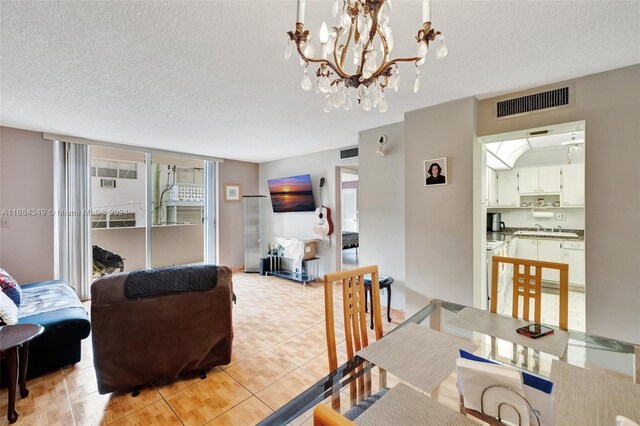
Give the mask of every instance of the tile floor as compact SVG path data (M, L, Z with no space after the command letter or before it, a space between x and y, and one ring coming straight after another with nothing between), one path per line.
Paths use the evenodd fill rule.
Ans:
M328 373L324 321L323 285L319 283L303 286L297 283L272 277L238 273L234 275L234 289L239 301L234 308L234 333L233 358L231 364L210 370L206 379L201 380L198 374L191 374L176 380L151 384L143 388L140 395L134 398L128 392L99 395L97 390L90 337L82 342L82 360L78 364L29 381L30 397L17 400L18 425L96 425L103 424L126 425L253 425L280 407ZM392 324L384 321L386 332L404 320L401 313L392 311ZM7 413L6 389L0 392L0 413ZM338 355L340 364L346 360L340 340ZM0 425L7 424L6 416L1 416ZM336 316L337 329L341 326L340 316ZM336 299L341 300L340 292L336 291Z

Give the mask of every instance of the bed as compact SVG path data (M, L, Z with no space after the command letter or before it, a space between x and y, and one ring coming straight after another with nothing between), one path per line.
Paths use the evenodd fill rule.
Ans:
M342 235L342 249L344 250L352 248L358 248L359 246L359 234L356 232L344 232L343 230Z

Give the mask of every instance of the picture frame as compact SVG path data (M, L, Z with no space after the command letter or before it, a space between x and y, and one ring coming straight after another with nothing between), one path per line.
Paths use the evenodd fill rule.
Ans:
M449 177L447 167L447 157L440 157L442 158L429 159L424 161L424 180L423 180L425 187L431 187L448 185Z
M226 202L240 202L241 196L241 188L240 184L233 183L231 184L224 184L224 195L225 193L224 200Z

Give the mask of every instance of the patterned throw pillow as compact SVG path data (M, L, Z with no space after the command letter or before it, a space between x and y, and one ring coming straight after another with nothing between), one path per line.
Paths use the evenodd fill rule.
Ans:
M8 325L12 325L17 323L18 319L18 308L9 297L4 294L4 292L0 292L0 323L4 323Z
M21 288L17 282L4 270L0 267L0 287L3 293L9 297L13 301L16 306L20 306L21 296Z

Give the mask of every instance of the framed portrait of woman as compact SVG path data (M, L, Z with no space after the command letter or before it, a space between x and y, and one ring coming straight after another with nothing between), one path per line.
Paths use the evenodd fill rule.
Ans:
M430 159L424 161L424 181L426 187L439 186L446 185L448 181L447 165L447 161L446 156L442 158Z

